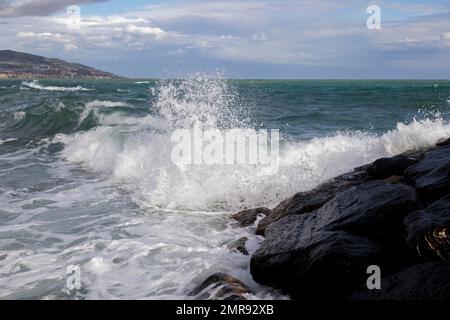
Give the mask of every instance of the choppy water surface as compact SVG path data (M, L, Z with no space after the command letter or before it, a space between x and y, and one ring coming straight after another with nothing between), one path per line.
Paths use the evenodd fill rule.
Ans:
M295 192L310 189L327 179L378 158L433 144L438 138L450 136L448 117L450 102L450 81L228 81L214 76L196 75L183 80L143 81L0 81L0 298L155 299L187 299L187 293L209 275L221 271L229 273L247 283L256 293L248 298L280 298L279 294L253 282L249 273L249 257L229 251L226 244L243 236L249 237L248 249L254 252L262 238L253 235L253 227L237 229L226 215L241 208L262 205L271 207ZM274 176L256 176L251 170L201 166L182 173L170 160L171 144L170 135L176 128L189 128L199 122L206 128L268 128L281 130L280 169ZM66 291L67 267L71 265L80 266L82 286L80 290Z

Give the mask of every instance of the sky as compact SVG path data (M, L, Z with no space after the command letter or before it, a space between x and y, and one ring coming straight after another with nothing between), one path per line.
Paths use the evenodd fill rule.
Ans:
M450 0L413 0L373 1L346 0L189 0L157 1L131 0L0 0L0 48L21 51L81 63L128 77L147 78L176 77L198 72L219 72L228 78L301 79L450 79ZM371 4L380 8L380 29L368 28L367 21L372 14L366 10Z

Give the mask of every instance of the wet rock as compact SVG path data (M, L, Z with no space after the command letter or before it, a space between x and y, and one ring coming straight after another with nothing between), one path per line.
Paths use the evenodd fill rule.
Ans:
M122 257L115 257L117 258L113 258L112 262L115 264L118 264L124 261L124 258Z
M450 162L449 164L439 167L427 174L419 177L415 181L415 186L419 194L423 196L426 200L431 201L437 199L441 196L450 192Z
M418 255L422 258L428 260L433 260L440 259L450 261L450 194L435 202L427 208L423 210L413 212L405 217L404 222L407 234L407 243L412 250L417 250Z
M265 235L265 231L268 226L272 223L285 216L289 214L298 214L307 213L316 210L322 206L334 196L334 192L330 190L314 190L310 192L301 192L296 194L290 198L283 201L278 205L265 217L259 221L255 234L260 235Z
M372 179L385 179L391 176L402 176L406 168L418 162L418 160L412 157L409 157L405 155L398 155L398 156L387 158L383 158L379 159L374 162L367 168L367 172Z
M446 261L450 261L450 226L439 226L427 231L424 235L424 239L430 250L434 252L437 256Z
M402 224L405 215L416 209L421 208L414 189L406 185L400 184L392 184L377 180L368 182L360 186L352 188L339 194L316 212L317 219L314 221L315 229L324 228L328 230L344 230L356 235L367 236L385 242L390 242L393 238L398 239Z
M408 150L400 154L401 155L402 155L419 160L423 159L425 154L429 151L435 149L432 147L420 147L422 148Z
M229 249L235 252L239 252L245 255L249 255L245 245L248 240L248 238L247 237L243 237L239 239L235 241L234 241L227 246Z
M407 168L405 174L407 178L413 181L419 177L431 172L437 168L448 165L450 162L450 147L444 147L440 148L434 149L425 153L423 158L419 162L414 165Z
M375 263L391 273L404 267L406 247L403 238L403 219L410 212L420 208L414 189L402 184L392 184L378 180L368 182L340 193L332 200L319 209L308 214L298 215L288 215L271 224L266 231L266 239L251 258L250 270L255 280L261 283L285 290L294 298L311 297L315 294L319 297L328 294L332 297L345 297L353 288L367 278L366 267Z
M210 276L197 287L188 294L202 300L206 299L229 300L246 300L244 295L252 291L243 283L239 280L225 273L216 273Z
M444 139L446 138L442 138L440 139L436 142L436 146L445 146L450 145L450 138Z
M405 177L401 176L393 175L388 178L384 179L384 181L392 184L402 183L404 178Z
M242 227L246 227L252 225L256 220L259 214L268 215L271 210L267 208L263 207L257 207L259 208L246 209L232 215L231 214L231 219L236 220L239 224Z
M266 229L270 224L287 215L292 214L299 214L308 213L320 208L327 202L333 198L337 193L364 182L367 181L367 177L366 173L361 171L361 172L346 174L340 176L310 191L297 193L290 198L283 201L278 205L265 217L258 223L256 234L260 235L264 235Z
M425 203L430 203L444 195L450 192L450 181L449 177L450 171L450 146L444 146L425 153L424 157L416 164L409 167L405 170L405 180L410 184L415 186L419 194Z
M270 229L283 230L288 234L292 227L297 231L303 229L298 215L289 215L279 220L268 228L269 242L253 255L251 261L251 272L254 280L260 283L281 289L286 292L294 299L309 299L333 297L342 299L348 295L352 288L363 282L366 275L364 272L368 266L382 259L382 249L375 243L366 238L354 236L342 231L338 232L320 232L305 239L297 232L277 240L276 233L270 236Z
M414 189L403 184L392 184L381 181L371 181L340 193L332 200L319 209L308 214L296 215L290 214L273 223L266 229L266 239L251 258L251 272L255 280L261 283L285 290L294 298L305 298L329 296L342 299L348 295L353 288L367 278L366 269L368 265L377 264L390 271L403 267L402 261L404 257L398 252L404 252L406 245L402 242L403 220L406 214L419 208Z
M450 264L442 262L429 262L412 266L401 271L394 275L381 279L381 290L368 290L366 286L362 286L352 294L352 299L357 300L450 300Z

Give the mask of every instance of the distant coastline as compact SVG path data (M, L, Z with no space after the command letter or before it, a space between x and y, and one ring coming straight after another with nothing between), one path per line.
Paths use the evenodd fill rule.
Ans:
M26 53L8 50L0 50L0 80L3 79L124 79L126 78L109 72L102 71L91 67L76 63L70 63L63 60L39 56Z

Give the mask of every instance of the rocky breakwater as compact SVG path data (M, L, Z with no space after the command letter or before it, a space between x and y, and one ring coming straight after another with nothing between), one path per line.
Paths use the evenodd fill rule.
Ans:
M255 281L281 290L294 299L450 299L450 140L441 140L434 148L408 152L394 157L381 159L338 177L308 192L297 193L271 210L255 210L266 215L258 224L256 233L265 236L265 240L251 258L250 271ZM381 271L381 289L369 289L366 284L368 278L367 267L377 265ZM247 214L254 219L255 211L247 210Z

